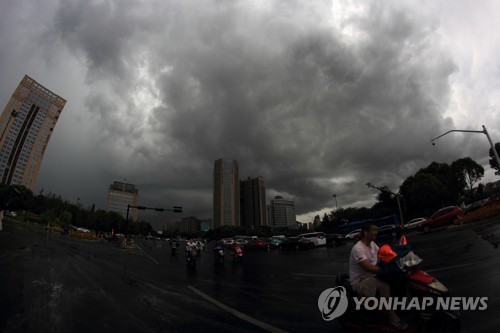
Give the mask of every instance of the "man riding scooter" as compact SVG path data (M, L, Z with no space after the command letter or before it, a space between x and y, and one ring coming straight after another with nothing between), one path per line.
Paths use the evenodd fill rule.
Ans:
M381 267L377 266L377 255L380 248L373 242L377 237L378 227L374 224L368 223L363 226L361 233L361 238L354 246L351 251L349 266L349 273L352 289L360 295L368 297L379 297L388 298L391 296L390 291L390 286L376 277ZM384 313L393 327L399 330L404 330L409 327L393 310L386 310Z
M242 246L239 244L240 243L236 241L232 244L231 249L231 255L233 256L233 260L236 261L241 261L243 254Z
M172 238L170 241L171 253L172 256L175 256L176 254L176 250L179 245L176 239Z

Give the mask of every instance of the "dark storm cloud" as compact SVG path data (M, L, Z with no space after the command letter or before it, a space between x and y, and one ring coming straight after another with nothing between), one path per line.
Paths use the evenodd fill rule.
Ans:
M416 159L426 164L425 151L429 149L427 139L442 130L442 111L447 105L449 90L448 80L455 67L434 36L433 24L411 15L395 3L374 3L365 14L349 20L359 37L348 38L337 28L321 23L321 13L304 10L307 4L296 4L281 11L280 5L248 11L250 4L213 2L198 3L163 3L65 2L61 7L52 33L58 33L63 42L85 59L90 83L110 83L111 91L91 92L87 106L101 116L104 147L125 156L124 166L138 183L156 183L159 189L169 187L197 190L210 188L212 161L223 156L239 160L242 177L263 175L269 188L295 197L302 210L319 209L330 204L332 191L353 191L353 187L363 187L366 181L387 183L394 187L407 175L404 166ZM146 114L132 104L129 95L135 84L142 84L134 76L143 65L162 103ZM350 179L345 187L331 179Z
M96 167L118 178L126 178L140 187L142 202L174 202L191 207L191 214L210 217L213 161L224 156L239 160L241 178L262 175L270 193L294 197L300 214L333 206L332 193L352 204L369 201L375 194L364 185L369 181L396 189L402 180L435 159L428 139L453 127L453 120L444 116L450 94L450 77L457 69L436 33L438 23L415 13L404 3L398 1L372 2L353 14L337 15L341 7L332 8L328 2L284 2L206 1L62 1L44 34L46 43L62 45L84 65L89 90L84 97L86 109L95 123L98 143ZM460 156L461 152L444 143L439 157L445 159Z

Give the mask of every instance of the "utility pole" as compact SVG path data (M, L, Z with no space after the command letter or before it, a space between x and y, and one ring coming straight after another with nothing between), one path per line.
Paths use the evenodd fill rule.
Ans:
M395 193L385 188L377 187L369 182L365 184L367 185L367 186L378 190L382 192L387 192L396 197L398 205L400 218L401 219L401 223L404 227L404 221L401 206L400 201L400 197L402 197L403 196L399 193Z

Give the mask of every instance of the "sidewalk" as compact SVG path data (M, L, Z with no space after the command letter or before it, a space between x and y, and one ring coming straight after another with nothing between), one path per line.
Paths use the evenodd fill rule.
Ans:
M495 224L500 224L500 215L499 215L482 220L467 223L458 225L451 225L446 229L450 230L455 231L467 229L472 229L490 225Z

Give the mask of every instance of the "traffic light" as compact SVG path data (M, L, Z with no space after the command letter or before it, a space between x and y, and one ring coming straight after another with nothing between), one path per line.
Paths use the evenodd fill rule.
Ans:
M182 207L174 206L174 212L179 213L183 212L182 211Z

